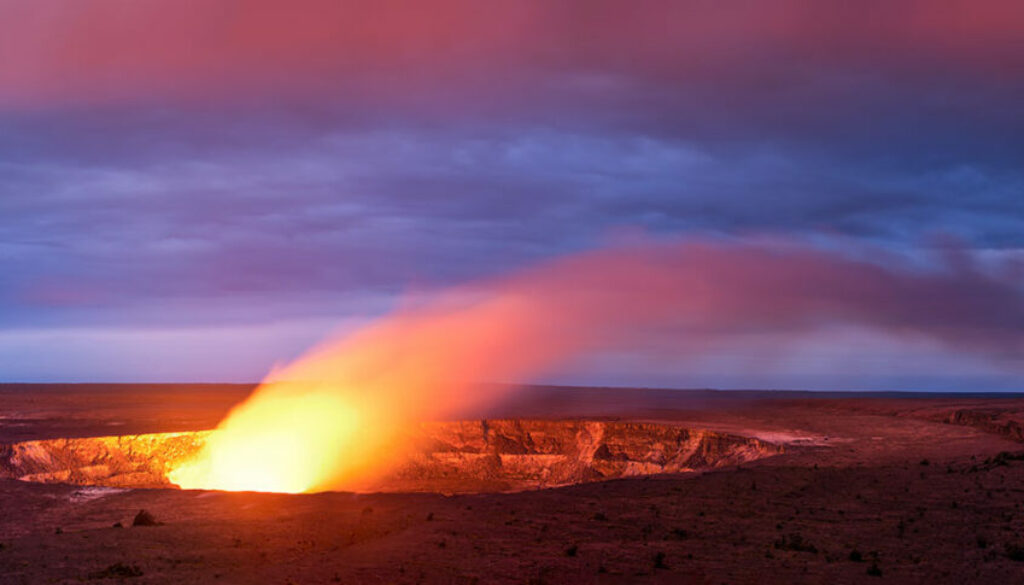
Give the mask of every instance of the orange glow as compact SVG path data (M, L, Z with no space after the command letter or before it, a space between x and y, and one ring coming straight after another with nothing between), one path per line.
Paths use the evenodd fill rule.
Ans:
M992 280L979 271L951 270L934 273L897 271L818 250L780 243L764 247L686 242L585 253L551 262L513 276L443 293L415 306L408 306L340 339L328 341L269 377L248 400L231 411L196 457L177 466L167 477L183 488L301 492L364 488L403 460L406 430L417 422L453 417L489 405L512 387L501 385L479 386L480 381L522 381L591 349L634 346L653 335L676 363L740 332L775 333L761 342L765 355L824 325L851 323L905 335L912 332L965 350L1000 351L1016 340L1017 330L1011 328L999 335L990 327L978 328L977 299L983 298L993 320L1020 310L1016 284ZM921 298L941 298L944 302L921 306Z
M171 482L187 489L247 490L297 493L333 489L356 489L382 472L398 458L401 441L397 440L405 426L416 421L441 416L463 407L472 406L486 397L473 391L472 383L492 375L525 373L562 353L545 343L528 344L530 320L525 303L501 296L455 309L448 299L432 306L393 315L337 343L329 343L274 374L244 403L231 412L195 458L182 464L167 475Z
M285 385L270 385L262 387L258 395L232 414L207 441L200 456L174 469L168 476L171 482L188 489L214 489L297 493L308 491L324 482L334 472L336 456L342 453L360 427L360 421L356 412L346 406L336 393L320 388L302 388Z

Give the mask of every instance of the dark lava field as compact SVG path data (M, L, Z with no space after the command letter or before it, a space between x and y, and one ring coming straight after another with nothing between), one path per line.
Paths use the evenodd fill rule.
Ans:
M152 463L100 445L96 438L208 430L252 388L243 386L18 386L0 386L0 581L4 584L69 583L444 583L1024 583L1024 443L1024 399L1013 396L737 392L532 388L508 403L466 421L431 423L424 432L435 438L402 475L368 493L336 492L298 495L188 491L116 480ZM25 444L48 445L45 458ZM141 525L132 525L142 509L151 517ZM142 477L159 481L159 465Z

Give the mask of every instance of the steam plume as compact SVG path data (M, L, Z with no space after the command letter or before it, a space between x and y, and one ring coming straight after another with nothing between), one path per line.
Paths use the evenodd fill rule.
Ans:
M444 292L401 309L348 336L325 343L273 375L254 395L226 418L199 458L172 472L171 479L184 487L305 491L357 486L392 461L397 438L409 423L457 414L499 399L504 386L479 386L479 381L524 379L587 351L634 344L653 331L673 330L680 352L698 351L700 340L750 331L774 331L796 336L831 325L852 324L895 334L927 337L955 349L1017 357L1024 353L1024 296L1017 280L978 269L968 262L947 262L943 268L928 271L880 264L793 243L768 245L692 241L600 250L550 262L517 274Z

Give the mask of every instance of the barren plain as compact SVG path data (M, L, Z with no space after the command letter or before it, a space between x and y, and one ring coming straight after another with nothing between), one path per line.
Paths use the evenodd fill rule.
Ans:
M196 432L210 428L252 389L248 386L8 386L0 387L0 563L1 583L539 583L1024 583L1024 432L1024 399L1015 395L865 394L683 391L632 389L530 388L493 410L426 428L434 440L417 463L371 493L272 494L189 491L106 480L145 464L98 451L87 461L63 459L58 445L96 445L94 437ZM26 469L16 445L49 444L50 469ZM157 525L132 526L141 509L150 513Z

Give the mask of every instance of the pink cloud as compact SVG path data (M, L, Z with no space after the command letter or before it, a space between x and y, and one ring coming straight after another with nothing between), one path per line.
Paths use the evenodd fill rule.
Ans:
M330 2L326 0L185 3L166 0L115 3L92 0L71 3L43 0L5 5L0 32L0 103L28 106L49 103L85 103L178 97L201 99L255 91L277 96L320 91L336 96L403 97L412 88L425 94L454 82L494 97L512 88L538 90L538 71L611 74L666 83L710 76L729 76L729 68L774 67L791 59L827 67L853 64L874 69L893 69L910 63L952 66L973 74L1004 75L1020 64L1016 43L1024 31L1024 8L1018 2L916 2L837 10L834 5L794 2L734 6L678 3L646 4L641 7L594 3L452 2Z

